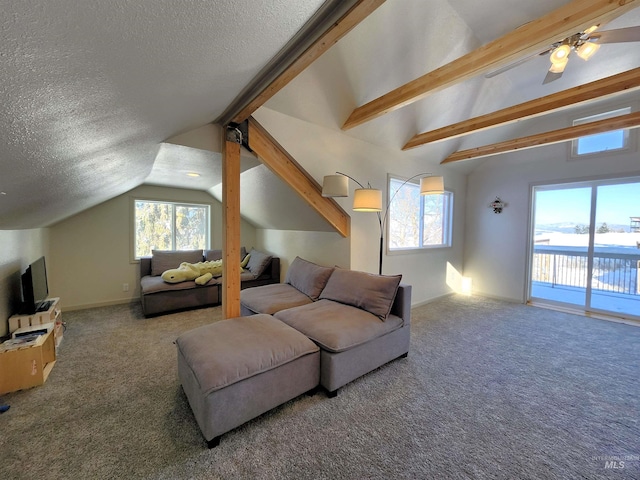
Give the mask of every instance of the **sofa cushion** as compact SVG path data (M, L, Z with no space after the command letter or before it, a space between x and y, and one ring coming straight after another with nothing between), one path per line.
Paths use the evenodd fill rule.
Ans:
M182 262L194 263L203 262L203 250L184 250L180 251L172 250L152 250L151 269L152 267L151 274L155 276L160 275L166 270L178 268Z
M260 251L251 248L249 261L246 268L253 274L257 277L256 278L262 275L272 258L272 256Z
M286 273L285 283L289 284L301 292L305 294L313 300L317 300L325 286L334 269L331 267L326 267L320 266L296 256Z
M222 259L222 249L215 249L213 250L208 250L204 251L204 256L206 261L218 260ZM247 255L246 249L243 245L240 250L240 261L242 261Z
M222 279L212 279L204 285L201 286L196 284L195 281L188 281L172 284L164 281L161 276L143 276L140 282L142 295L144 295L161 292L172 291L187 290L197 288L205 288L215 286L217 289Z
M206 393L218 390L247 378L273 369L301 357L318 351L318 347L305 336L269 315L257 315L219 321L186 332L179 336L176 343L186 362L196 375L201 391Z
M281 310L311 303L311 298L289 284L271 284L258 287L245 289L241 291L241 305L255 313L273 314Z
M241 282L256 280L257 276L247 270L243 270L241 273L240 278Z
M328 300L320 300L309 304L280 311L274 314L276 318L297 330L318 344L321 348L330 352L341 352L373 340L399 328L403 326L403 319L394 315L389 315L386 322L381 322L378 317L362 309Z
M388 318L402 275L386 276L338 268L335 268L319 298L331 300L363 309L384 320Z

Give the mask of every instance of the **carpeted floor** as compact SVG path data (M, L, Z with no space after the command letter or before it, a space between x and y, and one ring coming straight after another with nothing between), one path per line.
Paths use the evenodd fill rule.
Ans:
M174 339L183 331L220 319L220 307L144 319L137 304L62 313L68 326L55 368L44 386L2 396L12 408L0 416L0 479L93 479L132 478L337 479L454 478L557 479L640 478L640 328L477 297L450 296L412 310L412 345L408 358L395 361L345 386L336 398L330 399L322 392L310 397L304 395L224 435L219 447L208 451L177 379Z

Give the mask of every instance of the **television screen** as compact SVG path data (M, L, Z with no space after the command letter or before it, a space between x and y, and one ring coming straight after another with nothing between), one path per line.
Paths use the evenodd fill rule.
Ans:
M48 296L48 286L46 270L45 258L41 257L30 265L22 276L22 282L25 313L35 313L46 304L46 300Z

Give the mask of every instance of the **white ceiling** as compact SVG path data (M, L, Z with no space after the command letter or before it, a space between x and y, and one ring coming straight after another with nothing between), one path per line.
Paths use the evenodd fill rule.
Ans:
M323 3L319 0L218 0L214 2L165 2L160 0L101 2L75 0L0 1L3 14L0 18L0 91L0 212L0 229L32 228L49 225L145 183L194 188L194 179L183 179L184 170L201 170L195 187L213 193L220 182L217 154L166 143L169 138L214 121ZM477 0L389 0L266 104L269 108L337 130L354 108L436 68L568 2L557 0L483 0L481 9ZM414 134L640 66L640 48L635 45L605 45L591 61L572 60L562 80L541 86L549 61L539 57L492 79L476 78L452 87L344 133L397 151ZM270 199L243 198L243 204L291 205L288 189L278 180L265 180L270 175L247 158L243 178L253 191ZM323 224L301 206L282 212L282 223L256 211L254 222L269 228L324 229ZM405 152L437 162L457 147L480 142L477 134L468 139L442 142ZM640 25L640 9L636 9L605 28ZM514 135L519 125L501 129L499 135ZM295 218L313 218L303 228ZM268 188L257 188L261 181L268 182Z

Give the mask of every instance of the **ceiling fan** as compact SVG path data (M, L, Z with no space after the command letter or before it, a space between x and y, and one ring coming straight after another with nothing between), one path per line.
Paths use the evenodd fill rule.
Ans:
M579 32L552 44L541 51L525 57L486 74L484 78L491 78L526 62L535 57L549 54L551 66L542 84L546 84L560 78L568 63L569 56L572 52L585 61L591 58L598 50L603 43L640 42L640 26L601 31L597 31L598 25L594 25L583 32Z

